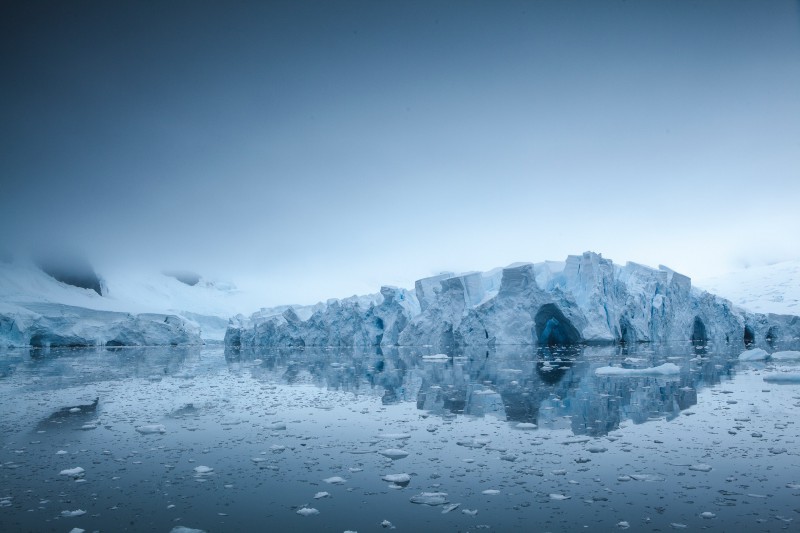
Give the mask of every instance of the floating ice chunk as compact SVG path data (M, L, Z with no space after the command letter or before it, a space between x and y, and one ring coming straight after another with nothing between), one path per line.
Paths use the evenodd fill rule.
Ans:
M707 464L700 463L700 464L691 465L687 468L690 470L702 472L708 472L712 470L711 466Z
M439 353L441 354L423 355L422 358L423 360L428 361L441 361L443 362L449 360L450 358L448 355Z
M377 438L381 439L394 440L398 440L407 439L411 437L410 433L378 433Z
M674 375L680 373L680 367L672 363L665 363L656 367L642 368L623 368L610 366L597 368L594 373L599 376L642 376L665 375Z
M666 477L655 474L649 474L645 473L643 474L630 474L630 478L637 481L656 482L665 481Z
M433 506L443 505L447 503L447 493L441 492L422 492L410 498L411 503Z
M779 351L775 352L771 355L771 359L776 360L793 360L800 359L800 351Z
M706 519L711 519L716 517L716 514L711 512L704 512L700 514L700 517Z
M161 424L153 424L149 425L144 425L136 427L135 429L138 433L143 434L162 434L166 432L165 426Z
M500 493L502 491L495 489L487 489L482 491L482 494L487 495L496 495Z
M409 474L405 473L399 474L390 474L386 475L381 478L383 480L391 483L400 484L409 483L411 478Z
M450 504L445 504L443 508L441 514L446 514L454 510L460 506L462 504L458 503L452 503Z
M169 532L172 533L206 533L205 530L198 529L186 527L184 526L176 526Z
M516 424L515 428L523 430L528 430L537 429L537 425L533 423L532 423L523 422Z
M79 528L75 527L77 528L73 528L68 532L71 533L85 533L85 530L81 528Z
M344 484L347 480L339 476L334 476L324 479L323 481L330 484Z
M319 510L315 509L317 508L302 507L302 508L296 511L296 513L302 516L310 516L317 515L319 514Z
M787 452L787 449L783 447L771 447L767 449L770 453L775 455L782 454Z
M210 467L202 465L195 467L194 470L197 474L201 475L210 474L214 469Z
M550 494L549 495L550 499L556 501L560 501L569 499L572 497L563 494L557 493L552 493Z
M598 445L587 446L586 451L587 451L591 453L602 453L607 451L607 448L603 446L599 445Z
M462 513L471 516L475 516L478 512L478 510L476 509L464 509L463 508Z
M267 459L263 457L252 457L251 460L252 461L257 464L260 463L267 461Z
M394 529L395 527L391 522L387 520L383 520L380 525L384 528L387 528Z
M399 449L395 449L386 449L379 452L382 455L393 460L401 459L406 457L410 454L403 450Z
M800 383L800 373L778 373L763 377L763 381L767 382L779 384L795 384Z
M74 467L76 468L66 469L60 471L59 475L64 475L76 478L83 476L85 470L81 467Z
M628 529L630 526L629 522L625 521L621 521L616 524L618 528L623 529Z
M56 452L56 455L65 455L69 453L65 450L60 450Z
M287 428L285 423L277 422L267 425L266 429L277 431L278 430L286 430Z
M671 523L670 526L675 529L683 529L687 528L687 525L686 524L678 523Z
M96 423L88 423L83 425L82 425L80 429L86 431L96 429L98 427Z
M741 353L738 358L741 361L758 361L768 359L769 355L766 351L760 348L756 348L748 350Z
M317 492L314 496L315 499L320 499L328 497L330 497L330 493L323 491L319 492Z
M66 510L61 512L61 516L66 517L75 517L80 516L86 514L86 510L78 509L73 511Z

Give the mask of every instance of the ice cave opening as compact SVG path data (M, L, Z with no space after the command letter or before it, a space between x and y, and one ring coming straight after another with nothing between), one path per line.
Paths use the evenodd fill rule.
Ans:
M581 342L581 337L579 332L569 320L564 315L556 305L552 304L545 304L539 310L534 318L534 323L537 343L541 346L564 345L576 344Z
M745 347L750 348L755 344L755 335L754 331L751 326L746 325L744 329L744 334L743 338Z
M692 333L691 338L692 343L696 345L705 345L707 342L707 337L706 328L704 323L699 317L695 317L693 325Z

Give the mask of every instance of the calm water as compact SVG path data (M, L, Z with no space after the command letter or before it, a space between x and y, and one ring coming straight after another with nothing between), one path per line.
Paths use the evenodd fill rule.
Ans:
M739 349L697 349L681 346L639 347L629 352L618 347L554 350L504 349L470 352L446 361L423 361L421 350L390 350L382 353L334 350L225 353L222 348L11 351L0 355L0 531L169 531L177 525L211 531L422 531L567 531L668 530L757 531L800 530L799 384L779 385L763 381L769 373L800 369L798 363L738 363ZM652 367L669 361L680 367L680 374L636 377L598 376L594 370L610 364L633 368ZM381 478L404 473L393 483Z

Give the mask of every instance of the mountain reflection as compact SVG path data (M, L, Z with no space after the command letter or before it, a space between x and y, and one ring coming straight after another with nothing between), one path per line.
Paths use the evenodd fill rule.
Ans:
M569 429L576 435L602 436L616 429L624 421L640 424L652 419L671 419L697 403L697 389L718 384L721 379L732 377L736 354L727 349L718 351L705 347L699 352L689 343L682 345L611 347L578 346L541 348L508 347L468 351L440 361L425 360L421 349L407 348L379 349L375 351L343 350L312 350L226 351L227 366L231 372L249 371L256 379L293 385L303 384L362 394L380 395L383 405L416 401L417 408L429 414L449 418L456 416L495 417L509 422L535 424L541 428ZM612 365L627 368L647 368L670 362L680 367L680 373L666 376L641 376L595 375L596 368Z

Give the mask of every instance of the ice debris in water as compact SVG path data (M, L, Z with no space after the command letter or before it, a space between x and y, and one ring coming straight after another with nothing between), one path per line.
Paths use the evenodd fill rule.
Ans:
M494 489L487 489L482 491L482 494L487 495L495 495L500 493L500 490Z
M516 424L516 428L519 429L524 430L528 430L537 429L538 426L536 424L524 422L523 422Z
M755 348L742 352L738 357L740 361L755 361L764 360L768 358L769 354L764 350L760 348Z
M395 527L391 522L387 520L383 520L380 525L384 528L387 528L394 529Z
M330 496L330 493L323 491L319 492L317 492L314 496L315 499L320 499L325 498Z
M344 484L347 480L339 476L334 476L324 479L323 481L330 484Z
M430 361L441 361L443 362L449 360L450 358L448 355L439 353L441 354L423 355L422 358L423 360Z
M410 433L378 433L377 438L381 439L394 440L398 440L407 439L411 437Z
M715 515L717 514L710 512L704 512L700 514L700 518L701 517L705 519L711 519L717 516Z
M169 532L172 533L206 533L205 530L198 529L182 526L176 526Z
M621 521L616 524L618 528L623 529L628 529L630 526L629 522L625 521Z
M302 508L296 511L296 513L302 516L310 516L319 514L319 512L316 508L302 507Z
M65 469L60 472L59 475L64 475L77 478L83 475L85 471L82 467L76 467L69 469Z
M707 464L700 463L700 464L691 465L689 466L689 470L697 471L702 472L708 472L712 470L711 466Z
M78 509L73 511L66 510L61 512L61 516L66 517L73 517L80 516L86 514L86 510Z
M56 455L64 455L68 454L68 452L64 450L58 450L56 453Z
M680 373L680 367L672 363L665 363L659 366L646 368L624 368L607 366L595 369L595 374L599 376L640 376L663 375L672 375Z
M772 353L771 357L772 360L793 360L800 359L800 351L780 351Z
M448 504L444 505L441 514L446 514L454 510L460 506L462 504L458 503L450 503L452 504Z
M766 382L769 382L779 384L784 383L793 384L800 383L800 373L790 373L779 373L766 376L762 379Z
M75 527L70 530L69 533L85 533L85 531L84 529Z
M165 426L161 424L153 424L149 425L145 425L139 426L134 429L141 434L162 434L166 432Z
M422 492L410 498L411 503L428 505L433 506L442 505L447 503L447 493L441 492Z
M202 475L211 473L214 469L210 467L202 465L195 467L194 470L197 474Z
M276 422L267 426L267 429L276 431L279 430L286 430L286 423Z
M409 483L411 478L409 474L405 473L400 474L389 474L382 477L381 479L388 482L398 484Z
M393 449L386 449L379 452L383 456L394 460L403 458L408 456L410 454L405 451L400 449L396 449L392 448Z
M465 514L469 516L475 516L478 512L478 510L476 509L464 509L463 508L462 513Z
M549 494L550 499L556 501L560 501L568 499L572 498L571 497L563 494L557 493L553 493Z

